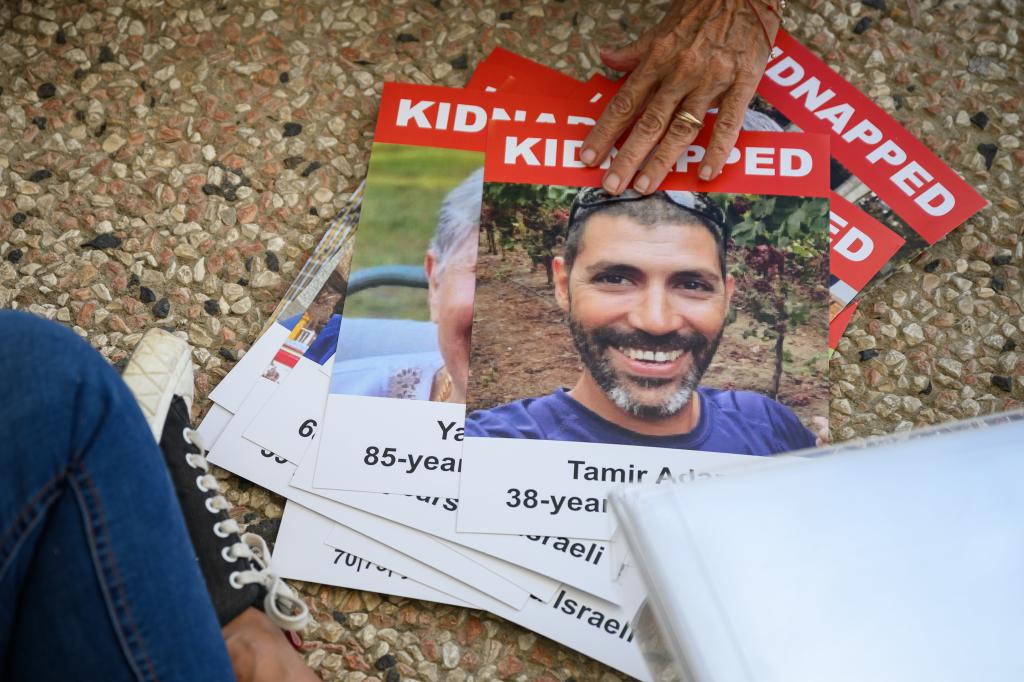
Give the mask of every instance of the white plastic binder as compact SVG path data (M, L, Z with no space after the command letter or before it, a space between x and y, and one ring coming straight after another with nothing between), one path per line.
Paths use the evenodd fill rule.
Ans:
M655 679L681 679L694 682L1019 682L1024 679L1024 412L1019 412L809 452L784 465L684 485L618 490L611 499L649 592L649 602L634 625Z

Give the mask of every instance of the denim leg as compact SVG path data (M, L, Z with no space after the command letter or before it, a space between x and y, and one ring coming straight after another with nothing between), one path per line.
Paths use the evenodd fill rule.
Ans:
M105 360L69 329L25 314L0 310L0 535L0 679L165 680L234 680L220 629L201 575L161 453L127 387Z

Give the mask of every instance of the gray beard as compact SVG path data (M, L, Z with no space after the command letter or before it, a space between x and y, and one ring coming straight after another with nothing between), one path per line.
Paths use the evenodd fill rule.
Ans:
M713 358L721 339L724 328L710 341L702 336L680 337L674 345L693 353L693 362L684 376L677 380L641 378L620 375L613 368L607 356L608 344L601 342L600 337L607 334L599 330L588 332L572 317L570 309L569 324L572 338L583 363L600 388L615 405L625 412L637 418L650 421L658 421L675 416L688 404ZM646 388L665 385L673 381L679 381L676 389L656 404L643 403L631 390L630 383Z
M688 404L699 382L700 377L696 375L693 366L675 392L663 400L660 404L650 405L637 402L624 387L617 383L609 388L599 383L606 394L619 408L635 417L645 420L655 421L668 418L676 415Z

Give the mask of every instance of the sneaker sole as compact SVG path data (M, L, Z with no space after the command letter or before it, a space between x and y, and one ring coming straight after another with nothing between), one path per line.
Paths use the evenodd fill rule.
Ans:
M191 360L191 351L187 342L163 330L155 328L147 331L140 341L122 374L123 379L132 392L158 442L161 436L171 401L175 395L182 396L190 411L194 397L194 387Z

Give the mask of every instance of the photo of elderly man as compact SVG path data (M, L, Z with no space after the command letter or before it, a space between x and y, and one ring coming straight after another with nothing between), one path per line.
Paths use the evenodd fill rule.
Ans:
M573 379L551 389L549 379L543 392L469 413L465 435L623 444L757 455L767 455L814 446L818 438L789 407L755 390L720 390L701 384L722 343L738 284L728 265L729 224L721 207L704 194L658 191L646 197L632 192L613 197L600 189L584 188L573 197L560 254L551 261L553 293L580 363ZM753 264L770 251L757 246L747 250L738 267L745 286L767 291L774 285ZM473 377L488 376L474 349ZM822 319L825 314L824 279L820 283ZM740 371L731 383L747 389ZM820 346L824 350L826 326L822 324ZM527 355L531 349L515 349Z

